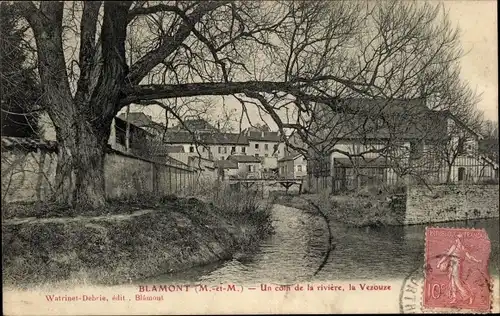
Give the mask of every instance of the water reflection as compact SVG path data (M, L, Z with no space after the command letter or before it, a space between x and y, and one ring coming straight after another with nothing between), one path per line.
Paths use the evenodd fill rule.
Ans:
M340 279L364 279L403 278L417 267L423 265L424 257L424 239L425 225L373 228L352 228L332 222L334 248L327 263L317 275L313 276L322 261L327 248L328 234L324 221L319 217L292 208L276 205L273 211L273 223L276 233L263 242L258 252L248 260L242 262L234 260L197 268L181 273L163 275L146 281L151 283L190 282L224 283L231 282L243 284L270 283L291 283ZM485 228L491 240L492 250L490 262L490 274L499 276L499 227L498 218L488 220L473 220L438 224L439 227L458 227Z

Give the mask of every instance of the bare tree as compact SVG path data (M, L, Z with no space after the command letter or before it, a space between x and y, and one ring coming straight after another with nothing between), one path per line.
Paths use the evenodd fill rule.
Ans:
M498 123L490 120L486 120L483 125L481 130L484 138L480 143L479 149L482 154L489 158L498 163L499 161L499 148L498 127Z
M423 79L438 87L440 74L458 59L461 53L458 47L458 34L452 27L440 7L419 2L331 1L177 1L159 2L137 1L91 2L15 2L15 6L26 19L33 32L37 47L38 67L48 113L56 128L59 151L57 177L63 184L57 189L59 199L79 207L98 207L105 203L103 170L104 166L104 149L109 136L111 121L118 111L129 104L203 96L236 96L244 107L250 101L274 120L281 132L286 128L295 130L306 142L310 141L306 122L311 115L314 103L326 104L333 111L350 111L335 102L346 95L392 98L408 98L419 93L418 88ZM133 58L127 58L127 36L135 36L138 40L132 49ZM293 113L285 118L280 114L285 107Z
M440 91L439 95L432 100L431 108L441 110L446 121L447 132L443 136L430 143L429 150L435 156L434 158L443 163L446 168L446 183L451 182L452 169L460 156L471 155L477 156L478 150L478 142L481 137L480 133L483 122L483 114L476 107L481 98L480 94L470 88L467 83L458 78L458 72L455 72L447 77L446 84Z

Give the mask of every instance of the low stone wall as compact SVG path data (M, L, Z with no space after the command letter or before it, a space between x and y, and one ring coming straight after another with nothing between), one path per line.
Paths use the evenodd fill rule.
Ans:
M439 185L428 188L424 186L411 186L407 188L406 209L405 224L417 224L434 222L440 222L499 217L499 185L492 185L456 184L458 185Z

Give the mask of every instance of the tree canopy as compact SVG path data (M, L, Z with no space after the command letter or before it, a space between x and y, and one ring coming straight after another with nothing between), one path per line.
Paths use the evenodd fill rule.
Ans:
M393 99L429 98L442 99L450 82L459 78L458 59L461 55L459 33L450 23L442 7L423 2L381 1L161 1L17 2L13 5L27 21L36 45L37 68L43 90L43 102L56 128L59 147L58 174L60 193L67 201L81 205L98 206L104 204L103 153L109 134L111 121L120 109L132 103L159 105L175 117L178 104L195 97L232 96L241 103L243 116L248 106L253 105L272 118L280 130L293 129L307 144L310 140L308 124L315 116L315 106L320 103L335 113L347 113L353 109L338 101L350 97ZM286 107L288 116L282 113Z
M12 7L3 2L0 5L0 91L2 127L2 135L6 136L23 137L38 137L37 113L35 111L39 107L40 95L35 69L29 62L29 57L25 48L25 35L26 29L19 26L20 15L15 12Z

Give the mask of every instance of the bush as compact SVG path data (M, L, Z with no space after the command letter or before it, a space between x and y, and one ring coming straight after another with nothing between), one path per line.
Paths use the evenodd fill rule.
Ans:
M478 182L479 184L494 185L498 185L499 183L499 179L486 179L484 180L480 180L482 181Z

